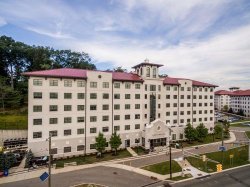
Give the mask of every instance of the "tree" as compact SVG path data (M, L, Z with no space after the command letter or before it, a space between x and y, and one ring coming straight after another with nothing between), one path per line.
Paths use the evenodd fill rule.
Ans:
M10 152L6 153L1 152L0 155L0 171L4 171L3 170L11 168L17 161L15 156L14 153Z
M233 113L233 112L232 108L229 108L228 113Z
M240 109L237 113L237 115L244 116L244 110Z
M106 138L104 136L100 131L98 135L95 139L96 140L95 147L95 148L100 154L102 157L102 152L104 151L107 144Z
M197 134L197 138L201 141L202 141L207 137L208 133L208 129L205 127L203 123L200 123L196 128Z
M215 125L214 129L214 133L217 138L220 137L221 137L222 132L222 128L223 129L221 125Z
M28 168L32 166L30 165L31 163L30 164L31 161L34 156L34 155L31 150L29 150L26 155L25 166L25 168Z
M230 135L229 131L230 125L230 123L226 120L224 120L223 123L224 132L224 136L229 137Z
M111 148L115 150L115 155L117 155L117 150L122 143L120 136L121 135L117 135L116 130L112 135L109 142L111 147Z
M189 141L189 142L193 141L197 139L197 132L195 128L194 129L190 123L188 123L184 130L185 136Z
M223 107L223 111L227 112L229 108L228 109L228 105L224 105Z
M121 67L123 66L120 66L113 69L114 72L127 72L127 69L123 68Z

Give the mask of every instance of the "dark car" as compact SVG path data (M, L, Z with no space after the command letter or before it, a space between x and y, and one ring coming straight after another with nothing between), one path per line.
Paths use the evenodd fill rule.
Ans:
M37 157L33 158L31 162L34 164L38 166L47 165L48 163L48 157L47 156L43 156L41 157Z

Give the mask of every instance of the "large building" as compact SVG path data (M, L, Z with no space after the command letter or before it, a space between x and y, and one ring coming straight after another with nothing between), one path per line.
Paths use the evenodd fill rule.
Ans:
M35 155L44 155L48 154L48 142L45 141L49 136L49 132L52 136L52 152L57 157L89 153L95 152L95 138L101 131L108 140L114 131L121 135L122 143L121 148L139 145L147 149L151 147L168 145L170 139L175 140L180 140L184 139L184 128L189 122L195 127L202 122L212 133L214 125L214 91L215 85L183 78L159 77L158 70L162 65L150 63L146 61L133 67L136 71L131 73L96 71L66 68L32 72L28 72L23 74L29 77L29 98L28 131L28 147L33 151ZM111 146L107 144L107 150Z
M230 107L235 114L241 110L243 111L245 116L248 117L250 117L250 90L229 89L233 91L220 90L215 92L215 108L222 111L225 105L229 106L226 108L230 109Z

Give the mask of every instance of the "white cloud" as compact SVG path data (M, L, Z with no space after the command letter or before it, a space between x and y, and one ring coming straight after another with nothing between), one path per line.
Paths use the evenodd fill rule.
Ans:
M0 18L0 27L6 25L7 23L5 19L1 17Z

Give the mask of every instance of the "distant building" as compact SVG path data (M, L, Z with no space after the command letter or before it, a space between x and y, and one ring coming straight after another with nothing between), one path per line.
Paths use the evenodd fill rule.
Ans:
M215 92L215 108L219 110L223 110L224 106L227 105L229 110L231 108L234 113L236 113L240 111L241 110L243 111L245 116L248 117L250 117L250 90L239 90L239 88L237 87L232 87L234 88L230 88L230 90L234 90L236 91L232 91L220 90Z
M95 71L66 68L23 73L30 78L29 79L28 147L37 155L44 155L48 154L48 142L45 141L49 136L49 132L52 136L52 151L55 157L60 157L81 154L86 154L96 152L95 147L95 138L99 132L103 132L108 141L115 130L120 135L122 140L122 148L139 145L147 149L158 146L165 146L169 144L169 140L180 140L184 139L184 129L187 123L192 123L195 128L198 124L202 123L212 132L214 125L214 85L184 78L163 77L159 77L158 70L162 65L150 63L148 60L133 67L136 71L132 73L115 72ZM107 150L111 146L107 144Z

